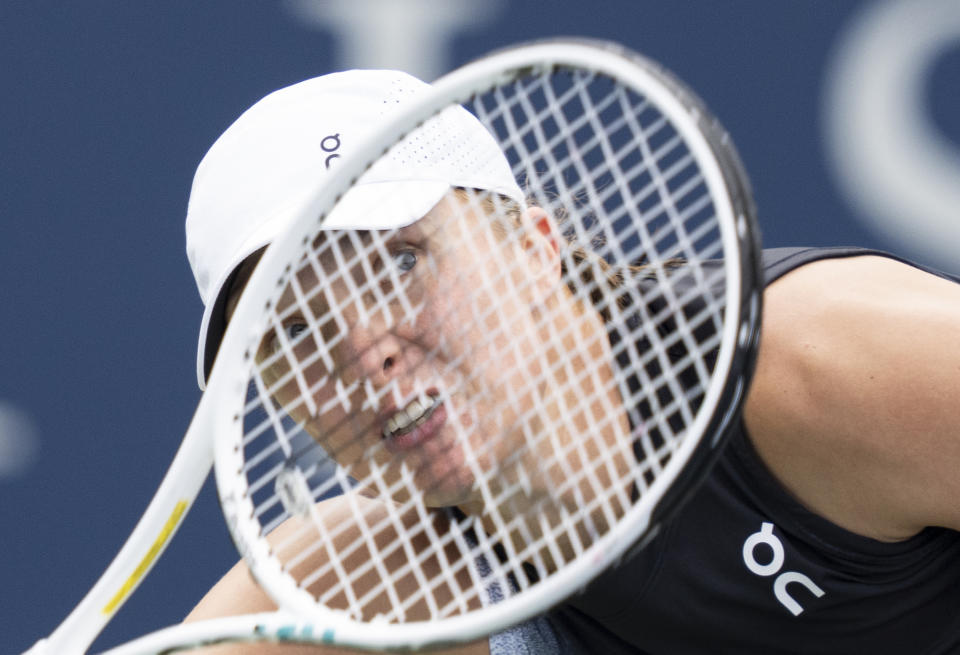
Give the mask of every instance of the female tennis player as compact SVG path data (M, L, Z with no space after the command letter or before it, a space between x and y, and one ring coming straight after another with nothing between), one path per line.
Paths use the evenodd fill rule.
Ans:
M493 653L905 653L946 654L960 651L960 424L960 279L920 267L888 254L851 248L794 248L764 252L767 287L760 354L744 412L717 464L692 498L650 544L548 614L454 652ZM419 399L386 417L367 409L344 415L339 425L311 425L309 407L290 410L337 460L362 466L364 439L386 444L379 461L386 482L410 470L442 527L446 508L484 518L484 498L476 493L477 475L510 459L516 436L502 430L520 415L564 416L564 398L548 392L555 378L547 374L541 398L516 393L525 386L497 375L512 349L554 348L574 363L609 358L600 315L566 342L551 344L543 325L529 319L538 305L561 305L567 313L583 312L561 280L556 217L526 205L506 162L484 156L489 147L473 123L455 121L452 130L475 147L424 162L404 162L404 177L424 183L408 206L354 208L348 219L331 218L327 239L345 239L395 269L394 284L420 283L418 322L363 315L363 303L341 307L343 325L327 327L345 361L356 363L342 375L387 380L418 366L417 349L440 347L463 367L480 367L469 379L483 381L486 406L461 405L441 387L419 389ZM399 102L396 88L416 89L419 84L398 73L353 71L306 82L273 94L253 107L217 141L197 171L188 214L188 253L206 307L197 362L201 386L211 369L223 330L263 247L283 228L283 208L305 193L391 103ZM521 260L524 280L501 280L523 300L492 319L513 326L512 344L484 341L485 325L466 325L444 308L462 306L449 300L504 292L488 282L507 257ZM187 620L267 610L273 605L238 564L205 596ZM630 425L612 396L590 416L567 416L557 425L560 442L580 433L577 427L607 419L594 437L616 443ZM505 435L490 444L469 444L490 460L469 462L452 432L468 422L489 422L471 434ZM258 357L264 361L308 326L301 315L264 337ZM319 653L323 648L288 645L236 645L221 648L224 653ZM517 507L546 496L560 482L546 478L518 483ZM345 518L342 501L334 497L317 505L331 526ZM486 280L460 279L454 272L465 259L492 273ZM469 235L468 245L436 258L451 229ZM328 308L338 303L349 275L322 292ZM326 362L307 370L324 402ZM295 356L311 362L319 344L301 339ZM298 392L281 386L277 402L295 405ZM359 490L359 497L376 512L377 493ZM274 380L284 380L284 364L277 359ZM457 359L459 346L479 356ZM470 218L457 223L447 220L453 212ZM533 365L521 375L546 375ZM320 246L319 270L326 270Z

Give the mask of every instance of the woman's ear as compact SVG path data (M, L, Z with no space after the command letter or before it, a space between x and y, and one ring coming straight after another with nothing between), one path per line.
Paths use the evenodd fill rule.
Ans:
M531 271L535 277L533 288L535 292L535 302L542 302L558 288L562 273L560 251L561 236L554 220L543 208L533 206L526 209L521 216L521 223L523 230L522 246L530 258Z

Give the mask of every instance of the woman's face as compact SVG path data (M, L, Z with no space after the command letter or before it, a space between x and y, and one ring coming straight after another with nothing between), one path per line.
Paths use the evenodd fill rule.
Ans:
M403 500L416 488L429 506L468 506L481 498L478 483L501 484L503 470L512 463L535 467L536 454L528 445L529 436L538 431L535 407L542 407L547 356L535 314L548 286L543 277L558 274L536 237L497 236L483 210L460 194L450 193L418 223L390 232L325 232L316 244L316 261L299 272L277 305L278 325L263 341L259 355L272 396L357 480L372 480L371 490ZM301 370L291 375L291 360Z

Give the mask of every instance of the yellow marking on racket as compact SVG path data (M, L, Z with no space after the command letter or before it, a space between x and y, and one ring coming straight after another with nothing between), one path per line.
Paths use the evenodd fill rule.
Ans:
M180 521L188 506L188 501L180 500L176 505L157 537L137 567L107 604L102 608L101 613L107 615L112 614L132 591L150 568L153 562L162 550Z

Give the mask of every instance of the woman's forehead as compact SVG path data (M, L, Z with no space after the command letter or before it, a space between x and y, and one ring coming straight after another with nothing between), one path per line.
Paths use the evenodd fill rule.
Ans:
M292 279L288 283L278 303L280 309L287 308L305 294L313 296L318 286L336 287L345 286L352 287L365 285L367 275L379 267L371 265L378 259L387 255L392 242L400 238L407 240L415 231L394 230L378 231L356 230L334 230L320 233L314 240L312 251L303 258ZM348 275L351 281L345 280Z

